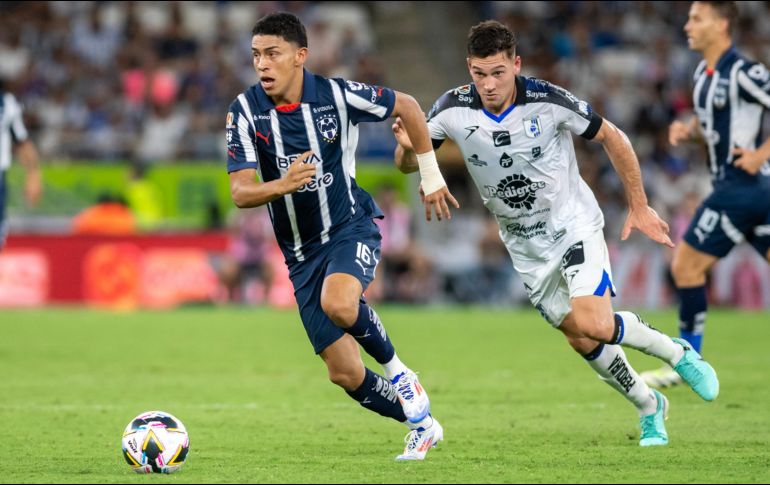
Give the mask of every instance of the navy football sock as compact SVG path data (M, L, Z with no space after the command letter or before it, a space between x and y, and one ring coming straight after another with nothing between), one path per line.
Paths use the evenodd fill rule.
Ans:
M706 287L704 286L688 288L679 288L677 291L679 296L680 302L679 316L680 320L680 336L689 342L696 351L700 353L707 310Z
M384 328L378 315L372 308L362 302L359 306L359 312L358 317L354 325L344 330L355 338L365 351L376 360L379 364L385 364L391 361L395 354L395 350Z
M355 391L346 391L349 395L364 407L377 413L383 416L392 418L402 423L407 420L402 407L398 399L396 388L383 377L366 368L366 374L363 383Z

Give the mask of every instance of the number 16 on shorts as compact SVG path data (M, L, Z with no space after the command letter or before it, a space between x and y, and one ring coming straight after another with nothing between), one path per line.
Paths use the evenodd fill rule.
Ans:
M361 242L357 242L356 257L355 263L360 266L364 275L373 277L376 266L379 262L374 253L368 246Z

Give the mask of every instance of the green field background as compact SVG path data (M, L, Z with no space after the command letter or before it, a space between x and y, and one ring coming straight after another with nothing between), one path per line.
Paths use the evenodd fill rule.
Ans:
M721 378L721 394L715 403L705 403L685 387L665 391L671 402L668 447L640 449L637 412L599 378L534 311L492 311L475 308L404 308L383 306L378 310L402 360L417 371L432 400L432 411L444 426L446 440L421 463L397 463L392 460L402 449L406 427L364 410L327 380L325 368L310 346L295 311L236 308L189 308L166 312L110 313L80 309L1 311L0 320L0 483L111 483L322 482L373 483L596 482L770 482L770 351L770 318L767 313L710 312L704 352ZM152 477L135 475L121 457L120 436L128 421L141 412L155 409L173 413L186 424L192 445L187 462L178 474ZM643 313L653 325L670 332L675 330L675 313ZM628 349L630 360L640 371L658 364L653 359Z

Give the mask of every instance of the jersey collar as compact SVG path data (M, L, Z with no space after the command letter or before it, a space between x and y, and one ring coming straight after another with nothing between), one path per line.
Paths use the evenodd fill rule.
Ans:
M516 96L514 102L515 105L523 105L527 103L526 90L526 84L524 78L520 76L515 76L516 92Z
M733 43L720 57L715 67L715 72L721 72L724 67L732 62L733 58L738 55L736 46Z
M317 102L317 85L315 75L306 69L303 69L303 89L301 103L306 103L311 104ZM275 105L270 97L266 93L262 87L258 82L255 86L257 103L258 107L261 112L269 111L275 109Z

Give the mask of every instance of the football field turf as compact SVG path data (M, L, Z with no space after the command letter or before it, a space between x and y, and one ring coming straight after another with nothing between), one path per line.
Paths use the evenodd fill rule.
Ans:
M327 380L325 367L312 351L296 312L245 308L192 308L166 312L113 313L74 309L0 312L0 482L179 483L245 482L456 483L483 482L770 482L770 313L710 312L704 350L719 374L722 392L714 403L705 403L686 387L670 389L669 446L640 449L637 412L597 376L533 310L487 310L479 308L411 308L379 306L379 312L402 360L417 371L432 400L432 411L445 427L445 441L421 463L397 463L392 460L402 449L406 427L365 410ZM141 412L157 409L173 413L186 424L191 444L186 465L174 476L135 476L120 454L121 433L131 418ZM669 333L675 332L675 312L641 313L650 323ZM627 348L631 363L640 371L657 365L657 361ZM371 369L382 370L366 357Z

